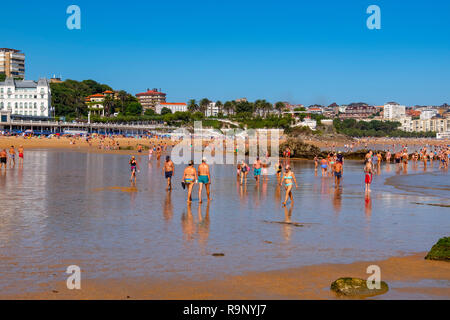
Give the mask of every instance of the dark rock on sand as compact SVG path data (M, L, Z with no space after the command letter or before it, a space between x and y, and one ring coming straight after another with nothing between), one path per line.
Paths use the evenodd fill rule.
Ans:
M213 253L212 256L217 257L222 257L226 255L223 253Z
M450 261L450 237L445 237L440 239L439 239L437 243L434 245L424 259L433 260Z
M367 280L356 278L345 277L347 278L340 278L333 282L330 289L339 295L346 296L373 296L383 294L387 292L389 288L386 282L381 281L380 285L380 289L369 289L367 286Z

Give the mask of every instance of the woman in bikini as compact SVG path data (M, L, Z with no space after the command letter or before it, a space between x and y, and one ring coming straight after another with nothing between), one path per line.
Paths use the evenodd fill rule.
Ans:
M184 189L187 185L188 189L187 201L188 203L192 202L192 191L194 184L197 180L198 179L197 172L197 171L194 166L194 161L190 160L188 167L185 168L182 179L183 187Z
M283 206L287 206L286 205L288 198L290 198L292 203L294 202L292 192L293 183L295 183L296 189L298 189L298 187L296 179L294 174L291 170L290 166L288 164L285 168L285 172L282 179L284 181L286 193L285 197L285 201L283 202ZM283 184L281 180L280 185Z

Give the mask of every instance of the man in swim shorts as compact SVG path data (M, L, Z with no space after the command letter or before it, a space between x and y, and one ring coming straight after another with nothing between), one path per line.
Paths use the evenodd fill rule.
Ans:
M163 168L163 172L167 181L167 185L166 190L171 190L172 188L171 182L173 174L174 174L174 165L171 159L170 160L170 156L166 156L166 160Z
M343 166L341 162L340 161L336 161L336 163L334 165L335 184L336 187L338 187L340 183L340 181L342 177L343 170Z
M0 167L1 169L4 165L4 167L6 171L7 165L7 154L6 149L2 149L4 150L0 151Z
M198 173L199 193L199 203L202 203L202 193L203 185L205 185L207 196L207 200L210 201L210 187L211 181L209 167L207 163L206 162L206 158L203 158L201 163L198 168Z
M21 165L23 165L24 155L24 149L22 145L18 148L19 161L19 165L23 164Z
M261 162L258 156L256 159L256 160L253 165L254 173L254 177L257 183L259 183L259 178L261 174Z

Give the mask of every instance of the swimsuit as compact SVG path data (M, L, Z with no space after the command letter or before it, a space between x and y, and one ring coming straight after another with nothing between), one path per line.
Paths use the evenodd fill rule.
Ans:
M7 162L7 158L5 157L1 157L0 159L0 163L6 163Z
M185 184L189 184L193 182L193 178L185 178L185 182L184 180Z
M286 181L285 183L286 188L287 187L293 184L292 181L288 183ZM292 176L284 176L283 178L286 180L291 179L292 179Z
M131 172L137 171L136 170L136 161L132 161L131 163L130 161L131 168Z
M259 176L261 173L261 168L254 168L254 174L255 176Z
M337 178L341 178L342 177L342 173L340 172L336 172L334 173Z
M165 178L167 179L172 177L173 173L173 171L165 171Z
M209 183L209 179L207 175L199 175L198 178L198 183L208 184Z

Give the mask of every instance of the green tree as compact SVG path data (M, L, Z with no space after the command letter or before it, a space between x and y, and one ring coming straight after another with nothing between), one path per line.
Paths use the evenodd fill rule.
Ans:
M130 102L126 107L125 115L141 115L142 113L142 105L138 102Z
M167 108L168 107L163 107L161 110L161 115L170 114L172 113L171 109Z
M277 113L281 114L281 111L285 108L285 104L282 102L276 102L275 105L275 109L279 112Z
M204 114L206 113L208 106L210 102L210 100L206 98L205 98L201 99L201 100L199 104L199 111L203 113Z
M196 112L198 109L198 104L197 106L196 101L195 99L191 99L190 101L189 99L188 106L188 111L190 111L192 113Z

